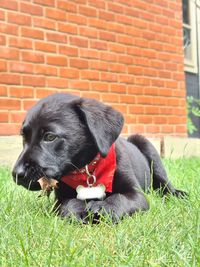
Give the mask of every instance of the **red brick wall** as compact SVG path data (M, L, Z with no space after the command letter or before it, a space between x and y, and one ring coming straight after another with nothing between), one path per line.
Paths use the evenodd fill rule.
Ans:
M2 0L0 6L0 135L7 135L17 134L26 110L39 99L55 91L69 92L98 99L108 103L124 113L126 121L124 133L140 132L150 136L175 135L182 136L186 134L185 90L183 64L181 0L119 0L115 1L101 0L29 0Z

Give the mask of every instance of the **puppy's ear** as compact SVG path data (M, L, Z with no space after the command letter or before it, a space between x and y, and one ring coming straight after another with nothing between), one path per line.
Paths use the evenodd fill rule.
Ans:
M79 102L78 107L92 136L97 147L102 157L106 157L108 153L110 147L118 137L122 129L124 121L122 114L111 107L99 102L95 100L90 99L82 98L80 104Z

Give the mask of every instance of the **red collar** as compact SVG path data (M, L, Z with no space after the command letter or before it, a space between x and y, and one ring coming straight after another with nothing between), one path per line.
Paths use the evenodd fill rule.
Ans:
M103 184L106 188L106 192L112 192L112 187L114 174L116 169L116 158L115 145L113 144L110 149L108 154L105 159L103 158L98 154L93 161L88 164L88 170L90 174L95 176L96 178L96 182L94 186L101 184ZM87 180L88 176L86 172L86 166L78 171L74 171L62 177L61 180L65 183L71 187L75 189L80 185L87 187Z

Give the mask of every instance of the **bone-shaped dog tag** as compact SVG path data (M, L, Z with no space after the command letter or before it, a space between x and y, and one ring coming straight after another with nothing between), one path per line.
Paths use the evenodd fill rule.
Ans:
M106 188L105 187L103 184L99 184L98 186L86 187L80 185L76 188L77 194L77 199L83 200L90 199L96 199L103 200L105 197L106 196L105 191Z

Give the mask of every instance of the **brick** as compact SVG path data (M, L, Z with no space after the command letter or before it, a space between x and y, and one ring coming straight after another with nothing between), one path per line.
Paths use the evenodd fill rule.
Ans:
M145 109L145 113L149 115L159 115L160 113L160 107L154 106L146 106Z
M57 76L58 72L57 69L58 68L53 66L39 65L35 64L34 67L34 73L37 74L49 76Z
M134 94L135 96L135 94L139 95L144 94L144 90L143 86L129 85L127 89L127 93L130 94Z
M108 23L109 22L107 22L103 20L101 20L97 18L88 18L88 25L91 27L98 29L105 29L106 31Z
M109 86L108 83L96 82L92 82L91 85L92 92L93 91L107 92L109 90Z
M135 96L127 95L120 95L120 103L132 104L136 102L136 100Z
M99 34L99 38L103 40L114 42L116 41L116 35L112 33L105 31L100 31Z
M67 33L72 34L77 34L78 30L77 26L71 24L65 23L58 23L58 31Z
M20 124L11 124L1 123L0 126L0 135L19 135L21 126Z
M20 11L33 15L42 16L43 14L43 7L41 7L41 6L28 3L25 3L21 2L20 5Z
M88 62L87 60L79 59L70 59L70 67L74 68L83 69L87 69L88 67Z
M87 17L81 16L78 14L68 14L67 17L67 21L80 25L87 25Z
M167 101L167 105L170 106L179 106L179 105L180 101L179 103L180 99L176 98L168 98Z
M31 17L30 15L26 15L18 13L8 13L8 21L9 23L13 23L19 25L26 25L30 26L31 24Z
M77 13L75 12L77 12L77 6L76 4L72 2L64 1L63 0L61 1L58 0L57 3L58 8L59 8L66 11L71 12Z
M101 51L100 54L100 59L104 61L113 62L117 61L117 55L113 53L109 52L105 51L107 52Z
M173 132L174 131L173 126L169 125L164 125L162 126L161 127L161 132L165 134L168 134Z
M153 86L158 87L162 87L163 88L165 84L165 82L163 80L159 79L153 79L152 77L151 84Z
M44 32L41 30L29 28L22 27L21 30L21 34L23 37L27 37L37 39L44 39Z
M154 125L147 125L146 127L146 131L149 133L159 133L160 131L160 126Z
M86 16L91 17L96 17L97 15L97 10L94 8L89 7L85 6L79 6L79 13Z
M145 125L141 124L143 125L135 124L137 125L129 125L128 127L129 133L134 133L135 134L140 133L138 134L143 133L145 132Z
M2 22L0 22L0 32L3 33L13 35L18 35L19 31L19 26L6 23Z
M124 13L124 7L121 5L115 3L111 3L111 1L109 4L109 1L107 7L109 11L113 11L115 13L120 13L120 14Z
M121 15L117 14L116 17L116 21L123 24L128 25L133 25L133 21L132 17L128 17L124 15Z
M107 42L103 41L98 41L94 40L96 41L91 40L90 43L90 47L94 49L101 50L107 50L108 46Z
M128 73L130 74L139 75L143 75L143 68L138 66L129 66L128 69Z
M114 52L121 53L125 53L126 49L126 47L122 45L116 43L112 44L114 43L109 43L108 48L109 46L109 50Z
M79 96L83 97L90 98L98 100L100 100L100 94L99 93L91 92L83 92L85 91L81 92L81 95Z
M1 49L1 58L10 59L8 60L15 59L19 59L19 52L18 50L13 48L8 48L4 47L2 48Z
M167 119L167 123L170 124L176 124L176 125L181 123L181 117L171 116L170 115Z
M6 61L0 61L0 71L3 72L4 70L4 73L7 69L7 66Z
M119 64L110 63L109 65L109 69L111 72L118 73L126 73L127 71L127 67L125 65Z
M136 122L136 117L135 116L127 115L125 113L124 117L126 125L127 124L137 123Z
M16 61L18 62L13 61L11 62L9 62L9 68L10 72L23 73L33 73L34 65L32 64L20 62Z
M62 54L69 56L78 56L78 49L73 47L59 45L59 53Z
M126 28L125 25L113 23L111 22L107 22L107 26L105 27L99 27L102 28L106 28L108 30L112 32L121 33L125 33Z
M151 80L148 78L140 76L141 77L135 76L134 80L135 84L139 85L148 86L151 84ZM155 85L153 84L152 84L153 86Z
M90 83L87 81L76 80L72 81L69 81L69 88L81 90L89 90L90 88Z
M127 47L127 54L135 56L141 56L142 55L142 51L141 48L136 47L132 46L134 47L129 46L131 47Z
M99 10L99 18L103 20L112 21L112 22L115 21L115 14L114 13L105 11Z
M9 91L9 95L12 97L21 98L32 98L34 97L34 93L33 88L27 88L29 87L24 88L20 87L10 87Z
M97 1L89 0L89 5L93 6L97 8L105 9L105 1L99 0Z
M47 87L56 88L66 88L64 89L68 88L68 81L65 79L60 78L48 77L46 83L47 83Z
M43 7L43 5L48 6L53 6L54 8L55 4L55 0L33 0L33 2L37 4L41 4Z
M177 134L181 133L185 133L184 134L188 131L187 130L186 124L184 125L179 125L175 126L175 130Z
M158 124L166 124L167 122L167 117L161 116L154 116L153 121L153 123Z
M36 52L27 51L23 51L21 52L22 60L24 61L36 63L44 63L44 55L40 53Z
M97 80L98 82L100 75L98 71L96 71L86 70L82 70L80 74L80 78L82 79L91 80Z
M147 124L152 123L152 116L144 115L143 116L139 115L137 118L137 123L142 123Z
M109 93L105 93L104 95L104 93L100 96L102 96L102 101L110 103L119 103L119 95L117 94Z
M15 1L11 0L7 1L3 0L5 1L0 1L0 7L5 9L16 10L14 11L18 10L18 1Z
M134 104L134 105L129 106L128 111L129 113L134 114L144 114L144 106L140 105L138 105Z
M0 11L0 20L5 20L5 11L1 10Z
M24 112L18 112L12 113L11 111L10 116L10 122L13 123L20 123L20 125L23 121L25 117L26 113Z
M20 100L16 100L5 98L4 99L0 99L0 104L1 110L19 110L21 106L21 102Z
M119 34L121 35L117 35L116 41L119 43L127 45L134 45L134 44L137 40L136 38L136 40L131 36L123 35Z
M12 37L10 38L9 39L9 46L12 47L20 48L25 49L32 49L33 45L33 41L28 39L18 38Z
M91 63L89 64L91 69L99 70L104 71L108 71L109 68L109 64L107 62L92 60L94 61L89 62Z
M13 84L20 85L20 76L15 74L12 74L0 73L0 83L5 84Z
M35 44L35 49L41 51L47 52L56 53L57 49L57 46L55 44L51 44L46 42L42 42L36 41Z
M118 80L120 83L133 84L134 82L134 77L126 74L122 74L118 76Z
M59 70L61 71L59 72L61 77L72 79L79 79L79 71L76 69L63 68Z
M47 96L57 92L57 90L53 90L43 89L37 89L36 92L36 98L43 98Z
M144 31L142 35L141 29L135 28L137 27L129 26L128 25L125 27L125 31L124 31L126 35L130 35L132 37L137 38L141 37L145 38L147 36L145 35L144 37ZM149 37L150 33L152 35L154 34L147 32L148 34L149 39L150 39L150 35ZM153 39L153 36L152 37Z
M95 29L90 28L86 27L80 27L79 30L79 34L86 37L95 38L97 39L98 35L98 31Z
M110 87L111 92L120 93L126 93L127 87L126 85L118 84L111 84Z
M22 105L22 110L27 110L34 106L37 102L37 100L25 100L27 99L23 100Z
M162 78L162 77L158 75L158 71L151 68L143 68L143 74L144 76L153 77L157 77L158 76Z
M60 21L65 21L66 19L66 12L62 10L60 10L53 8L46 8L45 13L46 17L52 19Z
M28 86L38 87L41 86L45 86L45 79L42 75L41 77L39 76L24 76L23 75L22 80L23 85Z
M117 82L117 75L113 73L105 72L101 72L100 77L101 81L116 82Z
M5 36L0 36L0 45L5 45L6 44L6 40Z
M68 41L68 36L66 34L62 34L50 32L47 32L46 35L47 41L50 41L58 43L67 43Z
M4 123L8 122L9 119L8 112L0 112L0 123Z
M95 50L89 50L84 48L80 48L79 50L79 54L81 58L86 58L95 59L99 59L99 52Z
M8 96L7 89L7 87L5 86L0 86L0 96Z
M54 20L46 19L38 17L33 17L33 25L34 27L38 27L43 29L56 30L56 22Z
M159 92L158 88L154 87L146 87L144 88L143 89L143 94L146 95L154 95L158 96L161 95L157 92Z
M69 37L70 44L73 45L80 47L88 47L88 40L83 38L77 37L71 37L73 36Z
M137 99L137 103L142 104L152 104L153 102L153 98L150 96L138 96Z
M125 104L112 104L112 107L117 110L124 114L128 113L127 112L127 105Z

